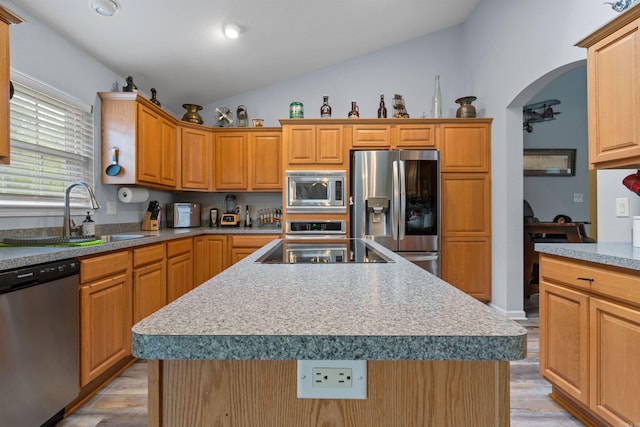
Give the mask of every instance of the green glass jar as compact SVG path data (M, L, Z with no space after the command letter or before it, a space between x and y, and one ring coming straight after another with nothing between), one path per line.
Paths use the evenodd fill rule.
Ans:
M301 102L297 102L295 101L290 104L290 119L299 119L304 118L304 114L303 105Z

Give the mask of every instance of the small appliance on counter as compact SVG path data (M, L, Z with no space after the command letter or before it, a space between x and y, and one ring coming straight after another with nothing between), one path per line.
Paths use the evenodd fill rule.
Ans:
M198 203L189 203L183 202L181 203L170 203L166 205L166 219L167 227L172 228L200 227L201 223L201 205Z
M225 208L225 213L222 214L220 220L220 226L239 226L240 218L239 214L239 210L236 205L236 196L229 194L225 196L224 204Z

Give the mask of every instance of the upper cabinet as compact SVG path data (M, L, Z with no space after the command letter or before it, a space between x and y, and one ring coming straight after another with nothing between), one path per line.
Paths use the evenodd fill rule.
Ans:
M177 127L173 117L157 106L137 93L125 92L104 92L99 94L102 104L102 184L138 184L153 187L173 189L177 186ZM112 151L117 149L117 160L121 168L118 174L112 176L104 172L112 162Z
M211 172L212 164L212 131L199 125L186 123L179 125L180 131L181 174L181 189L186 190L190 190L209 191L212 185L212 176Z
M282 150L280 128L239 128L214 131L214 173L215 191L250 191L259 192L282 191L282 168L281 164Z
M339 121L333 120L322 123L322 120L297 120L280 120L283 125L282 131L284 139L283 148L286 164L295 168L298 164L305 167L310 165L334 167L337 165L344 166L346 158L344 136L344 125Z
M10 75L10 45L9 26L12 24L18 24L24 21L21 18L0 4L0 101L0 140L0 163L9 165L10 157L9 119Z
M640 168L640 124L637 119L640 115L640 7L633 7L578 43L577 46L587 48L589 159L590 168L595 169L618 168Z
M387 148L400 149L404 148L409 149L413 148L424 149L435 148L435 135L436 121L413 120L409 123L406 119L392 119L384 120L376 119L375 122L371 120L367 120L363 122L359 121L351 127L351 146L355 149L366 149Z

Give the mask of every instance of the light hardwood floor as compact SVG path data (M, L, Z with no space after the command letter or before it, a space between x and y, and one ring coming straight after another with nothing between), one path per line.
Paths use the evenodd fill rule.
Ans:
M551 386L538 375L538 356L539 348L537 295L533 295L525 308L529 319L521 322L528 330L528 355L525 360L511 362L511 427L564 427L581 426L583 425L548 397ZM55 427L147 427L147 395L146 362L140 361L134 364L72 415L59 423Z

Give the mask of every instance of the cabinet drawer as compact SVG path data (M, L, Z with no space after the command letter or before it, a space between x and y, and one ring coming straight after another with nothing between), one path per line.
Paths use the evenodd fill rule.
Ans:
M589 262L570 259L545 254L541 254L540 270L541 278L546 281L559 282L577 288L585 290L632 304L640 306L640 275L632 270L623 269Z
M169 258L185 253L192 251L192 237L183 239L171 241L167 243L167 258Z
M403 125L395 127L395 143L397 147L435 147L435 130L433 125Z
M240 247L244 247L257 248L261 247L272 241L281 237L280 235L247 235L237 236L235 235L231 237L232 247L236 248Z
M386 125L353 125L352 146L357 147L388 147L391 145L390 136L390 127Z
M164 260L165 254L165 244L157 244L133 249L133 268L143 265L148 264L155 262Z
M80 274L81 282L84 283L103 277L110 276L122 271L129 269L129 263L130 251L121 251L88 258L81 259L80 264L81 265Z

